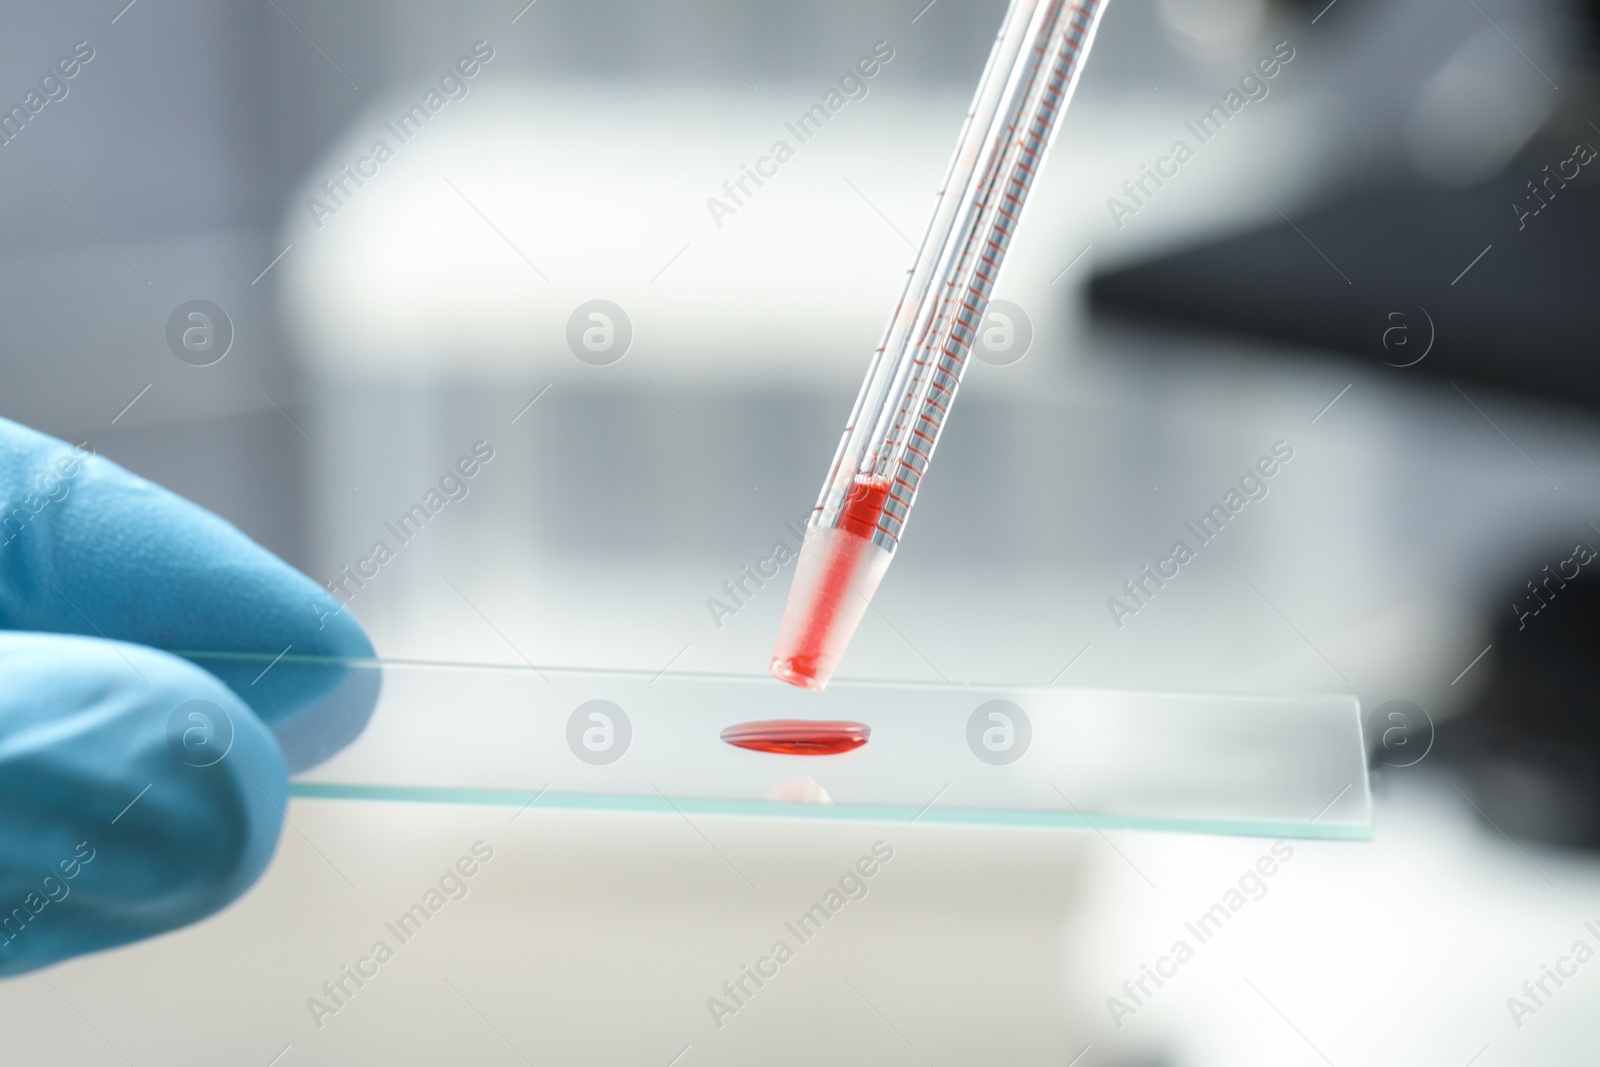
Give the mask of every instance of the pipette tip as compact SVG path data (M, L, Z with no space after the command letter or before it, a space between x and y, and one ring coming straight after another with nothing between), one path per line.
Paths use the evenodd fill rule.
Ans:
M892 554L869 539L847 529L812 526L806 531L770 668L772 676L791 685L817 691L825 689L887 569Z

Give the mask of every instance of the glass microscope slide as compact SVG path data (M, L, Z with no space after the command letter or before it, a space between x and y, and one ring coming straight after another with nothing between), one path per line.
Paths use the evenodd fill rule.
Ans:
M1301 838L1366 839L1371 832L1371 803L1358 700L1352 695L1232 695L1019 687L838 682L819 694L764 678L283 656L263 675L269 657L190 654L234 685L320 703L297 729L329 749L355 739L291 783L296 797L974 825L1171 831Z

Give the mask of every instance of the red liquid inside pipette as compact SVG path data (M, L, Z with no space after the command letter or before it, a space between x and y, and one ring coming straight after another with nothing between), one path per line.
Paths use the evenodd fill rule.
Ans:
M726 743L750 750L789 755L833 755L853 750L868 742L871 730L866 724L850 721L770 720L740 724L723 729L720 736Z
M871 478L857 474L840 515L838 527L861 537L870 539L876 531L889 492L889 481L885 478Z
M855 629L887 561L887 554L871 542L889 494L889 479L857 475L834 530L812 529L801 557L771 672L783 682L818 691L825 686Z

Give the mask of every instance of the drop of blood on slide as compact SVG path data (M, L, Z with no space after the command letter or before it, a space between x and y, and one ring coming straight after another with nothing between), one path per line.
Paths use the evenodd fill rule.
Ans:
M870 737L871 728L864 723L848 721L784 720L767 720L738 724L724 729L719 736L728 744L751 750L788 755L831 755L851 751L865 744Z

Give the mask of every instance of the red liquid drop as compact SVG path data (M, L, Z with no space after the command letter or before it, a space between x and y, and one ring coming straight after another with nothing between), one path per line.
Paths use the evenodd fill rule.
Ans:
M734 746L757 751L791 755L831 755L850 751L866 744L872 729L866 724L850 721L790 720L751 721L728 727L721 732L721 739Z

